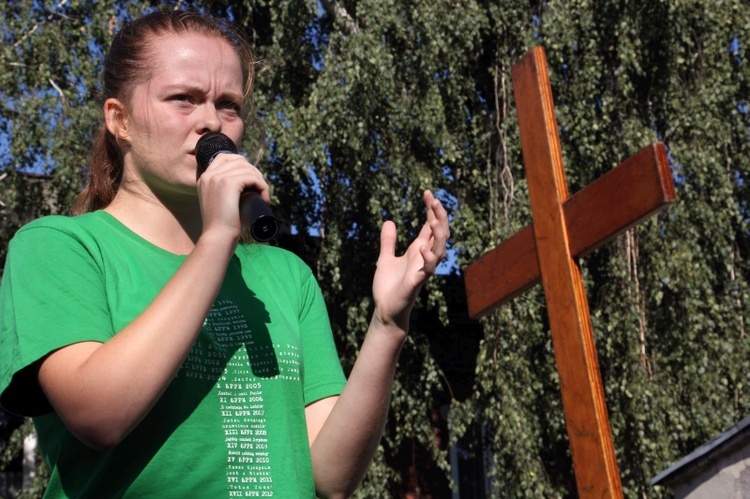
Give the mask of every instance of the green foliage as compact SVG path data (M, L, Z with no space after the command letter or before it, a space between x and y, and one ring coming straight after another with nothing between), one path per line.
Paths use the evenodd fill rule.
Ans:
M29 435L33 435L34 429L31 419L13 418L13 426L8 426L8 418L0 416L0 443L2 447L0 451L0 472L6 472L12 469L14 465L20 462L24 448L24 441ZM47 485L49 474L47 469L38 452L33 452L36 466L31 470L23 470L23 473L28 475L23 478L24 488L14 496L20 499L29 499L41 497ZM11 430L9 434L6 433ZM20 420L20 423L16 419Z
M743 0L635 0L467 1L341 0L351 20L334 16L314 0L183 1L178 2L230 17L246 29L260 59L256 98L270 146L261 164L274 187L275 210L301 233L318 233L320 242L306 256L324 288L343 362L348 370L356 357L372 308L370 289L382 220L395 220L403 245L417 232L422 219L420 192L427 187L439 193L451 208L453 245L462 267L531 222L509 68L528 49L541 43L546 48L570 191L576 191L656 139L667 143L679 201L664 213L644 223L582 261L599 358L623 484L628 497L662 497L669 492L649 485L650 478L748 413L749 343L745 324L748 313L748 177L750 165L750 4ZM8 238L27 217L65 209L80 184L80 173L97 119L96 86L103 48L124 18L169 2L71 0L51 3L23 0L5 6L0 54L0 135L10 139L7 154L0 153L0 171L5 171L0 252L3 258ZM469 398L452 400L449 428L453 442L462 441L479 457L485 451L494 492L504 497L549 497L574 495L575 484L542 290L537 287L485 317ZM445 292L437 280L425 288L399 368L387 436L360 493L361 497L397 496L408 484L399 455L408 446L424 448L437 469L448 470L447 455L435 443L430 416L452 393L436 356L436 330L449 326ZM23 171L49 174L58 196L50 203ZM248 151L258 146L249 136Z

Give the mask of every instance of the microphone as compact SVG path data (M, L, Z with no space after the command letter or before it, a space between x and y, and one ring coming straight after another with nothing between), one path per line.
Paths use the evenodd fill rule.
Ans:
M257 192L251 189L245 189L241 195L239 208L242 224L249 228L252 236L257 242L267 242L275 237L279 229L279 222ZM195 155L198 167L197 173L198 179L219 153L238 154L237 145L227 136L218 132L210 132L201 136L196 145Z

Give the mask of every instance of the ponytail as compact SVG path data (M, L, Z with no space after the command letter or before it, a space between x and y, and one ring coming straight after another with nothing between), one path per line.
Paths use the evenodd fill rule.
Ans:
M82 192L76 197L71 210L71 215L78 215L104 208L111 203L118 189L122 177L123 167L122 156L112 136L104 124L100 124L93 143L85 173L85 186Z

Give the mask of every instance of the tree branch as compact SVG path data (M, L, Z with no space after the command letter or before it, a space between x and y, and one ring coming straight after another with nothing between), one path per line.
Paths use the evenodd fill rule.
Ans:
M4 180L8 175L7 171L6 173L5 171L4 173L0 175L0 181ZM6 204L2 201L0 199L0 207L5 208L6 206Z
M337 23L341 25L346 35L353 35L359 32L359 29L356 23L343 6L336 0L321 0L321 1L328 15Z
M55 15L54 11L48 15L44 20L34 26L19 39L14 45L14 47L18 47L22 43L38 29L44 24L51 20ZM54 9L56 10L60 8L65 4L66 4L68 0L61 0Z
M68 101L62 90L52 79L53 78L48 78L48 80L53 87L61 97L62 107L64 116L68 115L67 114L67 111L69 107Z

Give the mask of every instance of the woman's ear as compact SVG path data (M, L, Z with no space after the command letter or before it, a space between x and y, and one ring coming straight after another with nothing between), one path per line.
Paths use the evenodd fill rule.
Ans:
M129 137L127 114L124 105L120 100L113 98L109 98L104 102L103 109L105 124L108 130L115 138L119 142L123 141L127 142Z

